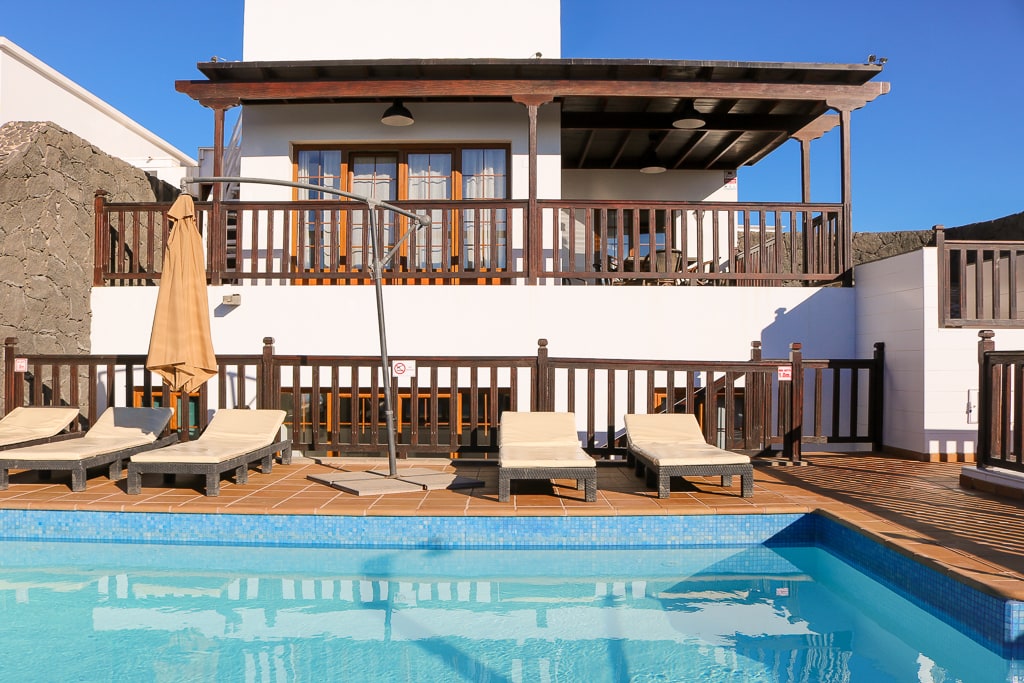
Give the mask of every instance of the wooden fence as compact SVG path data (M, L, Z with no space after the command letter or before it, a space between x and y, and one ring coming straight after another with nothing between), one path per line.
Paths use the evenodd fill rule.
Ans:
M752 344L750 361L621 360L549 357L546 340L540 340L536 355L520 357L405 357L397 360L413 371L391 377L399 457L434 455L486 458L498 450L498 425L503 410L575 412L585 449L599 459L621 459L625 452L622 418L625 413L691 412L697 415L708 441L727 449L799 462L804 443L870 443L880 449L882 432L881 381L884 360L880 343L872 359L804 360L800 344L793 343L787 359L762 359L760 342ZM4 349L4 410L21 405L78 405L84 412L79 429L93 423L104 407L114 405L168 405L176 409L171 427L185 440L200 434L215 409L252 407L284 409L295 450L385 456L387 447L379 357L276 355L272 339L266 337L261 355L218 355L218 375L187 397L173 391L146 369L143 355L19 355L16 338L7 338Z
M946 240L943 226L935 226L935 240L938 262L939 324L943 327L975 327L996 328L1021 327L1024 323L1024 241L985 241Z
M978 467L995 467L1024 472L1024 451L1020 426L1024 415L1024 351L994 351L993 330L981 330L979 334L979 367L978 430L976 460Z

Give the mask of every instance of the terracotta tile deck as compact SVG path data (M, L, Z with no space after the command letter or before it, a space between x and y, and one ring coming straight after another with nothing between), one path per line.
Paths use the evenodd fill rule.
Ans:
M759 514L820 511L856 528L885 544L993 594L1024 601L1024 510L1019 502L959 488L958 479L962 464L920 462L873 455L811 454L808 467L756 467L754 497L740 498L738 477L731 489L722 490L716 478L692 479L674 486L670 499L658 500L626 466L599 466L598 501L586 504L572 482L517 482L510 503L497 502L497 471L493 465L469 462L453 465L445 461L402 461L399 466L432 467L482 480L483 487L358 497L307 479L308 474L333 471L327 466L299 458L289 466L276 465L269 476L253 470L245 486L224 479L219 497L207 498L198 491L199 480L183 477L172 487L163 486L160 476L144 477L142 495L127 496L123 481L111 482L101 475L90 478L86 492L71 493L66 474L44 482L33 472L11 473L9 490L0 491L1 509L73 510L265 514L474 516ZM347 469L368 469L366 462L346 461Z

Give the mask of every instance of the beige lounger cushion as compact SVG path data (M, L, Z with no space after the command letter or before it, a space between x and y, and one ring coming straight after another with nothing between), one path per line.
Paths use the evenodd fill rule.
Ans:
M276 442L286 415L284 410L221 409L215 413L203 434L195 441L181 443L131 456L134 462L217 463L264 447Z
M750 462L750 457L746 455L729 451L705 444L675 443L653 443L637 444L633 443L632 449L637 455L663 466L697 465L704 464L746 464Z
M687 413L670 414L627 414L624 419L630 448L636 454L662 466L713 464L745 464L750 462L749 456L719 448L706 442L694 415Z
M499 455L501 467L525 468L596 467L596 461L578 446L548 445L516 445L502 447Z
M524 446L549 446L558 445L579 447L580 443L576 430L575 419L573 413L557 412L515 412L507 411L502 414L499 438L499 448L511 445Z
M104 411L93 426L81 438L4 451L0 457L5 460L51 460L74 461L154 442L166 426L173 412L170 408L133 408L113 407Z
M694 415L690 413L672 413L670 414L627 414L624 418L628 438L631 443L667 443L694 442L705 445L706 440Z
M575 418L572 413L542 412L517 412L507 411L502 414L499 441L499 459L502 467L526 468L596 467L596 461L581 448L575 425Z
M0 446L3 446L55 436L71 423L79 414L78 408L70 407L16 407L0 420Z

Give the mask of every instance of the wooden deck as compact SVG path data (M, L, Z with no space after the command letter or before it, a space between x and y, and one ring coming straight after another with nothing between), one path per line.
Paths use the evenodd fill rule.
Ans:
M732 488L723 491L716 478L675 483L669 499L659 499L626 466L603 465L598 468L598 501L587 504L573 482L553 486L544 482L519 484L508 503L498 503L497 468L492 465L468 462L451 465L445 460L401 461L400 467L435 467L440 471L452 471L484 481L478 488L356 497L308 479L309 474L331 472L329 467L299 457L290 465L276 465L269 476L253 471L244 486L225 479L217 499L201 495L202 479L184 477L171 488L158 477L146 478L142 496L128 496L123 479L114 483L101 476L92 477L85 492L73 493L61 473L44 482L34 472L12 473L10 489L0 492L0 509L308 515L499 516L764 514L820 511L846 522L883 543L991 594L1024 601L1024 518L1019 502L959 488L958 479L963 464L919 462L875 455L810 454L807 467L755 467L754 496L741 499L737 477ZM346 469L386 468L386 461L346 460Z

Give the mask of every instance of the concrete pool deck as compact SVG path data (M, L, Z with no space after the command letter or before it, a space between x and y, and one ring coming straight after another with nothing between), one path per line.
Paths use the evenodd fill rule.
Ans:
M431 468L481 480L482 487L429 490L357 497L307 478L337 470L300 457L290 465L276 465L268 476L252 470L247 484L237 486L231 478L223 480L220 497L208 498L201 494L201 479L181 475L174 486L163 485L161 476L144 477L142 495L127 495L123 479L113 483L100 474L89 479L86 492L73 493L60 472L47 482L35 472L12 472L9 489L0 492L0 509L204 513L378 516L527 516L760 514L820 512L853 527L889 547L996 597L1024 601L1024 509L1021 502L959 487L961 463L929 463L868 454L808 454L808 467L756 467L753 498L740 498L738 477L730 489L721 489L717 477L674 482L671 497L659 500L627 466L603 465L598 468L598 499L588 504L572 482L521 482L507 504L497 501L497 467L474 461L420 460L400 461L399 467ZM344 460L345 469L386 468L386 461Z

